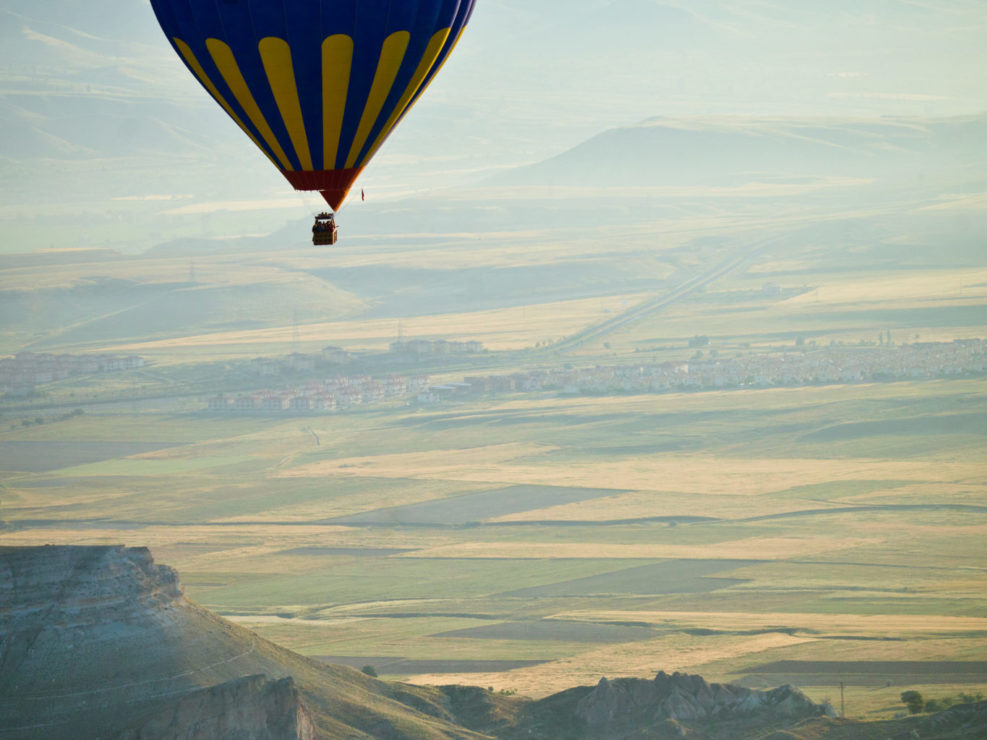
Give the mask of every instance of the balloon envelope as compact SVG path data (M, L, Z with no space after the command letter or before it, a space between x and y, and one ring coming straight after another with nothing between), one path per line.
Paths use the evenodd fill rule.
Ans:
M150 0L158 21L177 53L210 94L298 190L319 190L333 209L338 209L356 178L430 82L456 44L472 12L476 0Z

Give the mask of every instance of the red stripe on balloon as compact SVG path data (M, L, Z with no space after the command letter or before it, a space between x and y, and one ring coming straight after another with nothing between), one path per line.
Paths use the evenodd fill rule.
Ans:
M286 171L282 173L296 190L315 191L320 191L323 196L334 211L338 210L363 168L350 168L346 169L310 171Z

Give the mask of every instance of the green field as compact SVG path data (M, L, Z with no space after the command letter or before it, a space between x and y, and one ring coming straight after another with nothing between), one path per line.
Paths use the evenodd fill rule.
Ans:
M0 336L7 350L136 352L152 361L144 370L60 380L0 407L0 545L120 543L150 547L157 560L177 568L189 597L294 650L421 683L471 683L540 696L607 677L682 670L757 686L796 681L815 698L835 698L844 681L851 714L872 717L900 712L899 692L915 686L931 697L986 688L987 378L976 372L906 380L587 395L554 389L462 397L428 406L393 402L307 417L205 414L205 400L229 383L243 391L306 382L301 375L272 380L249 373L249 359L337 345L370 358L397 336L481 340L489 351L459 364L426 366L434 382L544 368L684 362L697 354L689 339L707 335L706 357L776 356L865 343L943 342L987 335L987 272L980 252L941 250L941 268L929 270L927 253L898 250L893 226L874 242L818 247L825 234L753 253L722 274L707 271L785 227L785 218L757 222L735 245L728 237L737 220L701 222L692 213L663 228L616 231L613 244L584 239L568 249L534 234L519 243L451 241L426 248L404 246L207 257L195 261L199 285L185 285L185 257L3 269L8 304L24 311ZM708 272L702 288L603 333L581 333ZM567 261L571 284L532 288L552 260ZM425 366L385 363L364 359L352 374L415 373ZM79 285L94 274L125 281L96 301ZM384 296L416 276L424 295ZM482 290L486 307L469 310L463 291ZM188 311L168 312L168 301L184 302ZM485 283L468 270L491 270Z
M832 660L969 660L982 657L987 641L984 613L985 448L980 414L987 414L987 381L965 380L584 399L517 398L427 409L398 408L299 421L225 420L175 416L86 415L54 424L3 432L6 447L46 461L12 465L3 489L4 544L106 542L149 545L158 559L179 569L189 596L298 651L367 663L411 680L472 682L542 694L603 674L645 674L661 668L701 672L712 678L762 682L791 678L785 671L758 668L767 662L816 660L814 646ZM841 678L807 670L798 680L829 694ZM687 449L667 449L660 442L679 433L693 441ZM102 437L107 459L79 464ZM983 687L987 678L976 671L950 683ZM142 429L167 443L123 443ZM306 427L315 428L325 443L317 447ZM867 686L889 680L887 666ZM622 453L600 452L601 439Z

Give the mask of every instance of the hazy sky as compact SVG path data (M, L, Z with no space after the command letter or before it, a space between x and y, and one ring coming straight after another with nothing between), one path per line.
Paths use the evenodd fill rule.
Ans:
M629 125L653 116L751 115L758 116L941 116L987 112L987 2L980 0L654 0L479 0L471 25L442 74L370 165L360 182L383 198L477 181L494 171L550 158L611 127ZM27 214L23 202L48 207L83 200L184 193L200 198L240 200L286 195L284 180L187 73L161 34L147 0L94 0L82 7L77 0L0 0L0 126L0 170L5 174L0 228ZM248 229L268 229L284 223L282 219L259 220ZM155 173L142 185L137 171Z
M832 0L822 3L812 0L696 0L664 2L653 0L538 0L481 0L457 57L431 91L431 109L409 125L408 136L438 124L441 110L450 119L459 107L468 110L469 123L494 140L497 151L514 149L520 155L542 156L547 149L566 147L605 127L630 124L649 116L719 114L860 116L903 115L937 116L987 111L987 4L979 0Z

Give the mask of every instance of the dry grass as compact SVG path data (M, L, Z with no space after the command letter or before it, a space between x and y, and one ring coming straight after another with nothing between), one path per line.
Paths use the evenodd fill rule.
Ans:
M184 283L189 277L189 258L173 257L130 259L123 257L80 264L46 264L3 270L2 276L4 289L43 289L71 287L91 280L90 276L98 276L150 285ZM206 255L195 259L195 276L198 284L212 286L280 284L296 284L315 279L291 269L284 264L274 265L266 260L236 255L214 256ZM323 265L328 266L328 261L323 257Z
M753 499L749 496L717 495L714 506L707 508L697 507L695 492L671 493L660 491L633 491L602 498L541 509L521 512L489 520L496 522L557 521L578 521L603 522L638 519L650 517L705 516L726 519L736 519L797 511L805 508L805 500L769 499L763 496Z
M822 282L816 290L789 299L781 306L790 308L808 306L814 311L824 308L829 309L845 306L854 311L867 310L880 303L882 307L900 307L914 309L928 304L939 305L962 305L972 300L982 302L987 301L987 269L950 269L946 270L927 270L864 276L843 276Z
M387 245L375 244L373 250L360 246L349 248L346 239L332 251L331 257L309 250L290 253L286 259L279 259L277 263L301 271L323 270L329 268L379 267L422 270L443 270L485 267L528 267L557 264L561 261L598 256L603 252L610 258L624 254L636 254L637 246L624 246L619 242L608 242L603 249L598 241L591 239L574 244L567 240L549 240L533 244L531 238L520 239L513 231L509 237L502 238L498 235L465 235L444 239L440 248L417 244L413 247L401 246L397 239L387 239ZM651 239L651 247L673 249L688 241L688 236L677 235L656 245Z
M583 619L594 622L648 623L674 630L700 627L725 633L697 636L676 632L654 640L593 649L548 663L503 673L417 675L408 680L420 684L471 683L502 689L516 689L521 694L540 697L577 685L595 684L601 676L627 676L652 677L658 670L701 673L711 680L734 680L741 669L781 658L811 660L941 660L970 649L972 641L968 638L947 639L942 636L987 629L987 619L891 615L836 615L768 613L593 611L553 614L554 619ZM834 642L826 636L836 634L842 636L918 638L934 634L938 637L926 643L909 640L907 658L900 642ZM863 689L854 689L856 715L876 710L887 698L876 694L864 704ZM777 629L781 626L815 632L819 634L791 635L778 632L751 635L730 633ZM821 687L819 697L832 696L830 687ZM943 694L945 687L938 687L930 694Z
M398 336L398 323L405 337L441 337L452 341L479 340L490 350L514 350L532 346L541 341L558 339L603 319L641 299L639 295L574 300L484 311L396 319L376 319L307 324L297 328L297 342L306 343L342 342L350 350L384 350ZM216 333L113 346L105 349L111 352L158 353L172 351L228 352L234 347L250 347L262 352L265 347L290 345L296 338L294 326Z
M433 500L449 492L462 493L470 489L468 484L458 482L447 485L431 484L427 483L407 488L372 484L369 480L359 495L340 497L330 497L269 508L264 510L263 517L270 521L303 523L343 517L384 508L413 505ZM230 516L218 518L213 521L226 523L249 522L256 520L256 514L235 514Z
M808 639L776 633L752 636L710 636L696 637L683 634L675 634L652 640L596 648L542 665L527 667L503 673L419 675L408 678L409 682L422 685L460 683L491 686L495 689L514 689L523 695L539 698L579 685L594 685L603 677L634 677L651 678L660 670L694 672L696 667L719 660L754 655L777 648L787 648L803 643Z
M533 462L538 456L559 449L547 445L501 444L467 449L449 449L330 460L286 469L280 475L287 477L365 476L385 478L413 478L518 484L647 490L656 489L715 496L762 495L802 485L833 481L878 480L952 481L977 476L984 471L979 463L950 462L917 460L772 458L748 459L701 455L666 455L659 457L641 457L620 461L554 462L549 459L542 463Z
M871 636L877 634L892 637L911 635L977 632L987 632L987 617L961 617L937 616L933 619L926 615L890 614L833 614L778 612L726 612L666 611L662 610L648 611L580 610L555 614L552 618L598 622L637 622L659 625L669 628L688 628L700 625L708 629L730 631L778 628L780 626L825 634L838 633L842 635Z
M789 558L835 552L879 541L875 539L820 537L756 537L718 543L697 545L643 544L635 545L587 543L466 542L424 549L402 557L455 558L481 558L541 559L564 558L622 559L737 559L784 560Z

